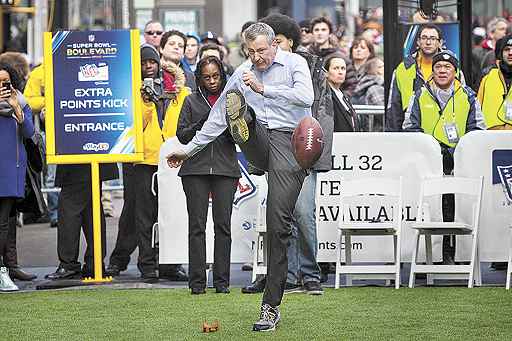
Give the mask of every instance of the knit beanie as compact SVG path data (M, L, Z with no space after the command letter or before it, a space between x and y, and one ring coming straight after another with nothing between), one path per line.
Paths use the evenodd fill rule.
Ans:
M158 63L158 67L160 70L160 57L158 52L155 48L155 47L149 44L146 43L141 45L141 49L140 52L141 56L141 60L142 62L146 60L153 60Z
M432 63L432 68L433 70L435 64L440 61L444 61L448 62L452 64L456 70L459 68L459 64L458 60L456 56L452 51L448 50L444 50L434 55Z

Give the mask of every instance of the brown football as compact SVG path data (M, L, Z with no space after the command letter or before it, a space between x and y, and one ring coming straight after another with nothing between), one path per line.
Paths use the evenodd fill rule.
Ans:
M295 129L291 139L294 157L300 166L304 169L311 168L320 157L322 153L324 144L323 137L323 131L318 121L311 116L305 116L299 123Z

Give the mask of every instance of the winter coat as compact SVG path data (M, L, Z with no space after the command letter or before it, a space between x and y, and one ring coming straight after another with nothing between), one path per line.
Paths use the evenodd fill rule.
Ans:
M359 121L356 113L350 102L347 97L343 93L343 98L340 98L336 92L332 90L333 111L334 113L334 132L359 132L360 130Z
M30 108L22 94L18 92L18 101L24 114L24 120L22 124L18 124L14 118L10 117L0 116L0 142L1 146L0 151L0 197L10 197L23 198L25 194L25 180L27 164L27 157L23 141L23 138L31 138L34 133L34 128L32 120L32 112Z
M384 105L385 101L384 88L384 81L382 78L375 75L365 74L360 79L358 83L351 99L352 104L357 105Z
M236 178L240 178L241 176L235 145L229 132L227 130L199 152L190 158L184 161L178 173L179 176L198 175L218 175ZM211 107L207 100L206 95L202 89L198 89L190 95L186 97L179 116L176 135L182 144L187 144L203 126L209 115Z
M342 85L341 89L347 96L351 96L357 84L357 73L352 63L349 58L343 57L345 61L346 65L346 74L344 83ZM309 52L319 57L323 66L323 64L329 55L339 52L339 49L333 48L320 49L314 44L309 47Z
M352 104L357 105L384 105L385 101L384 86L383 87L384 80L376 75L364 74L360 79L358 84L351 99ZM379 115L374 117L374 122L372 131L383 131L383 115ZM359 117L362 131L369 131L369 115L362 115Z
M329 171L332 167L332 161L331 157L332 153L333 131L334 127L333 106L330 86L328 86L326 74L323 70L323 60L317 56L309 52L300 45L295 52L305 58L310 69L314 93L314 101L311 108L312 116L317 119L321 126L324 134L324 148L322 154L313 167L314 170L321 171Z

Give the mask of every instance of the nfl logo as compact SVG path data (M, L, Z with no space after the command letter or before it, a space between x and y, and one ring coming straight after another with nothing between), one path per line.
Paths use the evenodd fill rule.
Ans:
M233 205L235 208L239 208L241 203L248 199L252 197L256 194L256 186L248 173L247 168L248 163L247 162L244 155L239 151L237 145L237 152L238 162L240 170L242 176L239 180L236 193L235 193Z
M94 42L95 40L95 36L92 34L88 36L89 43L90 42Z
M512 165L508 165L510 166L497 166L497 168L505 194L506 198L509 203L512 203Z

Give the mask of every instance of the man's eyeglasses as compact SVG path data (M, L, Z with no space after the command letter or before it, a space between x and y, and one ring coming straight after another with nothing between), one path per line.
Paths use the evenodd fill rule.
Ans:
M431 36L420 36L420 40L425 42L432 41L440 41L440 38Z
M151 36L154 35L158 35L158 36L163 34L163 31L147 31L144 33Z
M301 32L304 33L309 33L310 32L308 28L301 28Z

